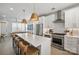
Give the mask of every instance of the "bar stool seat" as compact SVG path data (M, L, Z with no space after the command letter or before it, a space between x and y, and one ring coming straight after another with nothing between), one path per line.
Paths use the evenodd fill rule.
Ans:
M15 42L16 44L19 43L20 39L17 37L15 37Z
M23 44L23 42L19 42L19 46L21 54L22 55L38 55L39 54L39 50L36 48L32 46L29 46L29 44L25 44L27 45Z
M12 33L11 36L13 37L17 34L14 33Z
M39 51L36 47L30 46L26 47L25 47L24 51L24 55L38 55L39 53Z
M23 55L24 55L24 52L25 46L22 41L20 41L19 44L20 54ZM28 47L28 43L26 46L27 47Z
M12 44L14 49L16 47L15 40L16 37L13 33L12 37L13 43Z

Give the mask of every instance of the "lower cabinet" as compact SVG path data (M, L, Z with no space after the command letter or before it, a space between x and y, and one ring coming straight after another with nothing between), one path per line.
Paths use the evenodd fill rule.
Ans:
M79 39L78 41L77 52L79 55Z
M64 38L64 49L73 53L77 53L78 55L78 38L74 37L66 36Z

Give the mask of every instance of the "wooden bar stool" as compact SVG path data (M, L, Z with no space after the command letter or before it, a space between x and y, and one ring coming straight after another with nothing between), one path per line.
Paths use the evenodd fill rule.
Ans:
M23 55L24 55L24 53L25 45L24 45L22 41L19 42L20 54ZM28 47L28 43L26 46L27 47Z
M16 43L19 41L18 37L14 36L13 39L13 47L15 48L16 47Z
M18 38L20 37L16 37L15 39L15 43L17 47L19 46L19 42L22 41Z
M27 48L25 45L24 54L25 55L39 55L39 51L36 47L32 46L28 46Z
M20 54L19 44L20 40L17 36L15 39L15 50L16 54L20 55L18 54Z
M13 43L12 44L14 49L15 45L15 40L16 36L14 35L12 35L12 39Z
M22 39L22 38L18 37L16 37L14 41L15 41L15 51L16 51L16 54L21 54L21 53L23 49L21 48L23 45L22 45L22 42L24 45L29 45L30 44ZM21 42L21 43L20 42ZM22 49L22 50L21 49ZM20 51L21 50L21 51Z
M32 46L29 46L29 44L25 44L27 45L23 44L23 42L19 42L19 46L21 53L21 55L38 55L39 54L39 50L36 48Z
M14 33L12 33L11 36L13 37L17 34Z

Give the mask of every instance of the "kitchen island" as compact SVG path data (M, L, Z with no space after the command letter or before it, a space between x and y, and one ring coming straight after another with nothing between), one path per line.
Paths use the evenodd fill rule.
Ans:
M43 55L50 55L51 53L51 38L49 38L45 37L32 34L26 33L17 33L19 34L15 34L17 35L32 45L38 48L39 46L40 48L40 54Z

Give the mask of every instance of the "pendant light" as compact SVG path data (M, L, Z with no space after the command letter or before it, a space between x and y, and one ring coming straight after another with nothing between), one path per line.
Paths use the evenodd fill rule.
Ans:
M27 22L25 18L23 19L22 19L21 23L27 24ZM24 15L25 17L25 9L23 9Z
M21 23L27 24L27 23L26 19L22 19Z
M25 33L26 31L26 26L27 22L25 18L23 19L22 19L21 23L23 24L25 28ZM24 18L25 16L25 9L21 10L24 12Z
M38 16L36 12L35 14L35 5L33 5L33 12L30 19L32 21L38 21L39 20L39 16Z

